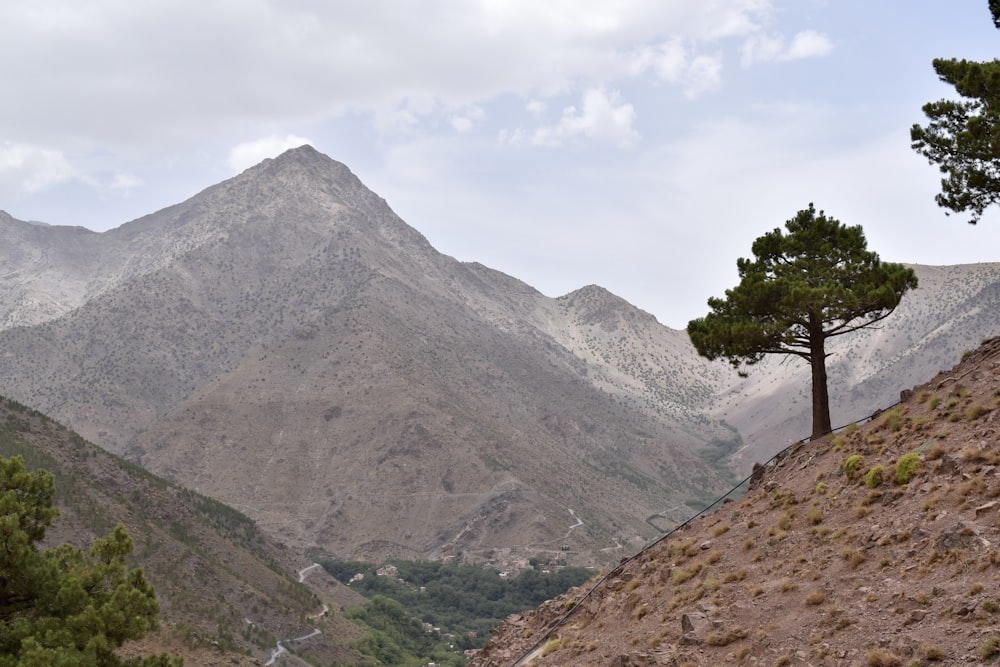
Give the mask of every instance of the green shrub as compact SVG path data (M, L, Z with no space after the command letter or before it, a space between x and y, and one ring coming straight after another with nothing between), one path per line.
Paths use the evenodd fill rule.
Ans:
M881 465L871 468L865 476L865 483L868 488L875 488L881 485L884 480L884 469Z
M846 459L843 465L844 473L848 480L854 480L862 468L864 466L865 460L863 456L858 454L854 454Z
M909 483L915 471L919 468L921 463L919 454L916 452L911 452L901 457L898 461L895 468L895 480L897 484L903 485Z

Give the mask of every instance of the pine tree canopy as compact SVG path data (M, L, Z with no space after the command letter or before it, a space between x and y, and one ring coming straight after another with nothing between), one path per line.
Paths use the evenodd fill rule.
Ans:
M929 121L925 127L915 123L911 129L911 147L938 167L945 176L941 182L941 191L934 199L949 212L971 213L970 223L977 224L987 208L1000 200L1000 60L985 62L950 59L934 59L933 67L941 81L954 86L961 100L942 100L925 104L923 110ZM995 27L1000 28L1000 1L988 0Z
M825 369L825 340L873 325L892 313L907 290L918 287L914 271L900 264L882 263L877 254L869 250L861 226L846 226L810 205L786 223L787 234L777 228L752 243L753 259L738 258L739 286L726 291L725 298L709 298L710 314L688 323L688 335L700 355L710 359L725 358L736 368L754 365L770 354L795 355L810 362L813 372L813 437L829 432L830 422Z
M21 457L0 458L0 667L180 667L180 659L161 656L123 660L113 652L127 640L139 638L157 627L158 605L153 588L144 578L142 569L127 570L125 559L134 546L124 527L119 524L107 537L98 540L85 552L68 544L41 551L37 547L58 511L54 506L54 478L45 470L26 471Z

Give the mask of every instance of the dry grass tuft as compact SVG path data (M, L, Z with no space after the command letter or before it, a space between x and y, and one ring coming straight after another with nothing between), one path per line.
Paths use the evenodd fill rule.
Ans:
M819 589L811 591L805 598L804 601L806 605L813 606L821 604L826 600L826 596L825 592Z
M868 651L866 658L866 665L869 667L898 667L902 665L902 659L892 653L876 649Z

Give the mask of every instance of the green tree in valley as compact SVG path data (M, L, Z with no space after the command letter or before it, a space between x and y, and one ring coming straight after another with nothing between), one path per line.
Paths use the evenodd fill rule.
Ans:
M160 656L122 660L113 652L127 640L139 638L157 627L158 605L153 588L139 569L127 570L124 558L132 551L132 540L120 524L106 537L98 540L85 552L68 544L40 551L37 545L58 512L54 505L54 482L52 474L44 470L26 471L21 457L0 458L0 667L180 667L181 659Z
M831 430L826 364L826 339L871 326L891 314L907 290L918 287L914 271L900 264L882 263L876 253L869 251L861 226L846 226L810 205L786 223L787 235L777 228L754 241L752 248L755 259L738 259L739 286L726 291L725 298L709 298L710 314L690 322L686 331L699 354L710 359L725 358L736 368L756 364L769 354L794 355L810 362L812 373L812 438L820 437Z
M933 60L933 68L942 81L955 87L962 100L942 100L924 105L923 110L930 122L925 126L915 124L911 129L912 148L935 164L946 175L942 180L942 191L936 197L937 204L951 212L971 212L970 223L975 224L980 220L986 208L1000 200L1000 60L985 62L938 58ZM1000 28L1000 0L988 0L995 27Z

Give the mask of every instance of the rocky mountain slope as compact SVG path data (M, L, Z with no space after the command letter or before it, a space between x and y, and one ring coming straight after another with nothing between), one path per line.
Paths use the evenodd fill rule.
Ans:
M537 609L508 618L472 664L477 667L565 665L914 665L995 662L1000 651L1000 426L1000 337L971 352L959 365L912 389L900 405L868 421L817 441L793 446L764 468L744 497L695 519L589 584Z
M5 399L0 399L0 457L22 456L29 469L43 468L55 474L56 502L61 512L45 536L49 546L68 542L85 548L123 522L136 545L131 562L144 570L160 601L163 631L143 643L151 646L150 652L168 651L185 656L189 665L233 664L262 664L277 649L277 641L322 631L295 648L303 656L329 664L330 660L353 662L356 658L346 646L359 635L359 629L341 616L342 607L360 604L362 599L315 567L307 571L310 589L303 585L299 572L311 564L264 535L250 519L229 507L171 483L102 450L38 412Z
M313 546L349 558L465 556L474 560L502 547L543 554L568 546L579 562L612 560L693 512L730 485L727 456L734 451L741 471L808 431L808 380L804 369L792 364L767 363L746 380L697 356L684 333L662 326L651 316L595 285L552 299L509 275L442 255L343 166L307 146L287 152L178 204L104 233L31 224L0 216L0 370L6 394L51 414L102 446L245 512L270 534L300 551ZM1000 264L971 267L917 267L923 285L878 332L846 339L832 361L831 390L837 418L891 402L907 378L954 363L969 341L1000 333L992 313L1000 286Z
M585 525L568 536L577 550L611 554L622 541L654 532L646 518L687 513L686 505L726 486L725 474L696 455L712 439L733 437L731 431L703 411L712 393L712 372L703 362L670 363L683 355L683 334L658 326L654 319L596 286L554 300L521 282L477 264L463 264L437 252L343 166L305 146L247 171L182 203L98 236L100 267L54 269L67 251L24 251L11 274L48 277L10 281L7 322L41 322L0 331L0 367L12 396L56 416L98 443L172 479L239 508L289 545L354 556L482 554L501 546L558 551L579 516ZM54 284L65 284L69 296L61 313L40 308ZM22 238L42 232L45 244L61 244L51 229L6 220ZM645 357L622 369L618 351L642 343Z

